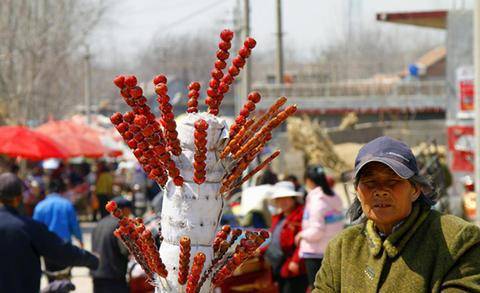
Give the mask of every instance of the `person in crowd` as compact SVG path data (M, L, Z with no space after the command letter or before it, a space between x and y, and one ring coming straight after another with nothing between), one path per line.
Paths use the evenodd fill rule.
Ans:
M296 176L292 174L291 175L287 175L285 178L286 181L289 181L293 183L295 187L295 191L298 191L304 193L305 197L307 193L305 189L300 182L297 176Z
M280 212L272 217L271 237L271 241L266 250L264 255L271 265L274 279L278 282L281 293L296 292L305 292L307 288L308 283L303 262L299 255L299 248L295 243L295 237L300 231L304 207L301 201L303 197L302 193L295 191L293 183L286 181L280 181L274 185L273 191L271 197L273 203Z
M45 199L38 203L34 210L33 219L46 225L48 229L58 235L65 242L71 243L73 235L79 242L81 247L83 248L83 242L82 233L79 224L74 206L69 200L63 197L63 194L66 190L66 185L63 179L57 177L50 180L48 187L49 193ZM46 270L51 273L64 271L68 268L46 258L45 261ZM53 281L53 277L49 277L49 281Z
M305 177L305 182L308 192L306 199L302 223L302 231L296 235L296 243L300 245L300 256L304 261L308 279L309 287L312 289L316 274L320 267L327 243L344 228L344 215L342 202L340 198L330 187L324 168L319 165L307 166Z
M430 183L419 174L416 160L410 148L405 144L389 137L381 137L371 141L361 148L355 161L354 183L357 195L349 211L350 219L357 224L344 230L328 244L321 267L316 277L314 292L480 292L480 228L452 215L446 215L432 209L436 196Z
M32 217L33 215L33 210L36 203L35 197L29 184L21 177L20 172L20 166L14 162L10 162L8 166L8 171L17 176L21 180L22 184L22 200L20 204L17 208L17 210L20 214L25 216Z
M104 209L107 202L113 195L113 183L114 179L105 162L100 161L97 166L97 175L95 187L95 191L99 206L100 212L102 218L108 215L108 212Z
M126 279L127 267L129 253L127 249L113 233L118 226L118 219L110 214L99 221L92 234L92 251L100 256L100 264L98 268L90 272L93 279L93 283L94 293L108 293L112 292L121 293L128 293L129 290ZM131 214L132 205L130 201L118 195L113 200L126 216Z
M59 163L56 169L53 170L50 175L50 179L56 178L55 179L61 178L65 180L68 179L69 173L69 169L63 161L59 161Z
M67 266L86 266L94 270L98 265L98 258L86 251L76 247L64 241L54 233L48 230L45 225L32 219L19 215L17 209L22 199L22 181L13 173L2 173L0 177L0 240L0 249L2 253L0 271L0 292L11 292L36 293L40 291L40 282L41 274L40 257L42 256L60 265Z
M99 220L100 210L100 204L97 196L95 190L97 175L96 165L92 164L91 166L89 165L84 165L85 179L89 187L88 192L89 205L90 205L91 220L95 222Z
M29 185L35 185L38 189L36 192L35 196L37 200L36 204L37 203L45 197L46 187L44 176L44 171L41 164L37 164L32 167L31 173L28 177L27 180L29 183Z
M277 174L272 171L270 167L271 166L267 166L265 170L259 175L258 176L256 180L255 185L272 184L274 184L278 182L278 178Z

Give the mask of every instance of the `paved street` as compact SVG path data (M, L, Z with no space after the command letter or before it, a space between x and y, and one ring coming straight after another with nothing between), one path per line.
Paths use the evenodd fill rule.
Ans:
M81 267L83 268L74 268L72 271L73 278L72 280L76 287L76 290L72 292L85 293L89 293L93 292L92 283L89 273L89 269ZM81 223L81 227L83 232L83 236L85 248L90 251L91 249L91 233L95 227L95 223ZM41 288L45 287L47 283L47 279L44 275L42 278Z

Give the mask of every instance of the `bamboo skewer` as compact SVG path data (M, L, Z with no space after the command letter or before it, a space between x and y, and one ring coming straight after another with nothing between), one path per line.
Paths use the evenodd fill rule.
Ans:
M249 180L251 178L257 173L262 170L280 154L280 151L278 150L271 155L265 160L256 167L243 178L242 179L238 184L226 192L227 194L233 190L234 190L238 188L243 184Z

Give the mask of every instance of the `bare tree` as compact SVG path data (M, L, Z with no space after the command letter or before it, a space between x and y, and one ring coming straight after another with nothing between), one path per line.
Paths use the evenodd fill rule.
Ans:
M100 19L105 8L103 0L98 2L71 0L5 0L0 2L0 61L0 103L2 107L0 115L10 123L25 123L45 120L48 115L60 116L64 113L71 111L71 107L77 104L83 92L83 79L81 53L87 36Z
M217 47L217 40L210 34L200 34L190 35L161 36L152 41L152 45L141 52L138 66L141 66L141 72L145 74L149 78L156 74L165 73L181 79L185 81L197 81L208 82L210 72L216 59L215 54Z

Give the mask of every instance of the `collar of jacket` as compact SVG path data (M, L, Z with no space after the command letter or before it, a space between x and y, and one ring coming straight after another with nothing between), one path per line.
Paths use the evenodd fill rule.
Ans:
M389 257L392 258L396 257L401 251L407 242L426 219L430 211L430 207L428 207L419 203L415 203L410 214L399 228L391 234L383 241L374 228L374 223L371 219L366 221L364 232L369 243L370 252L374 256L378 256L383 248Z
M4 210L13 214L18 215L19 213L17 209L13 207L8 205L0 204L0 210Z

